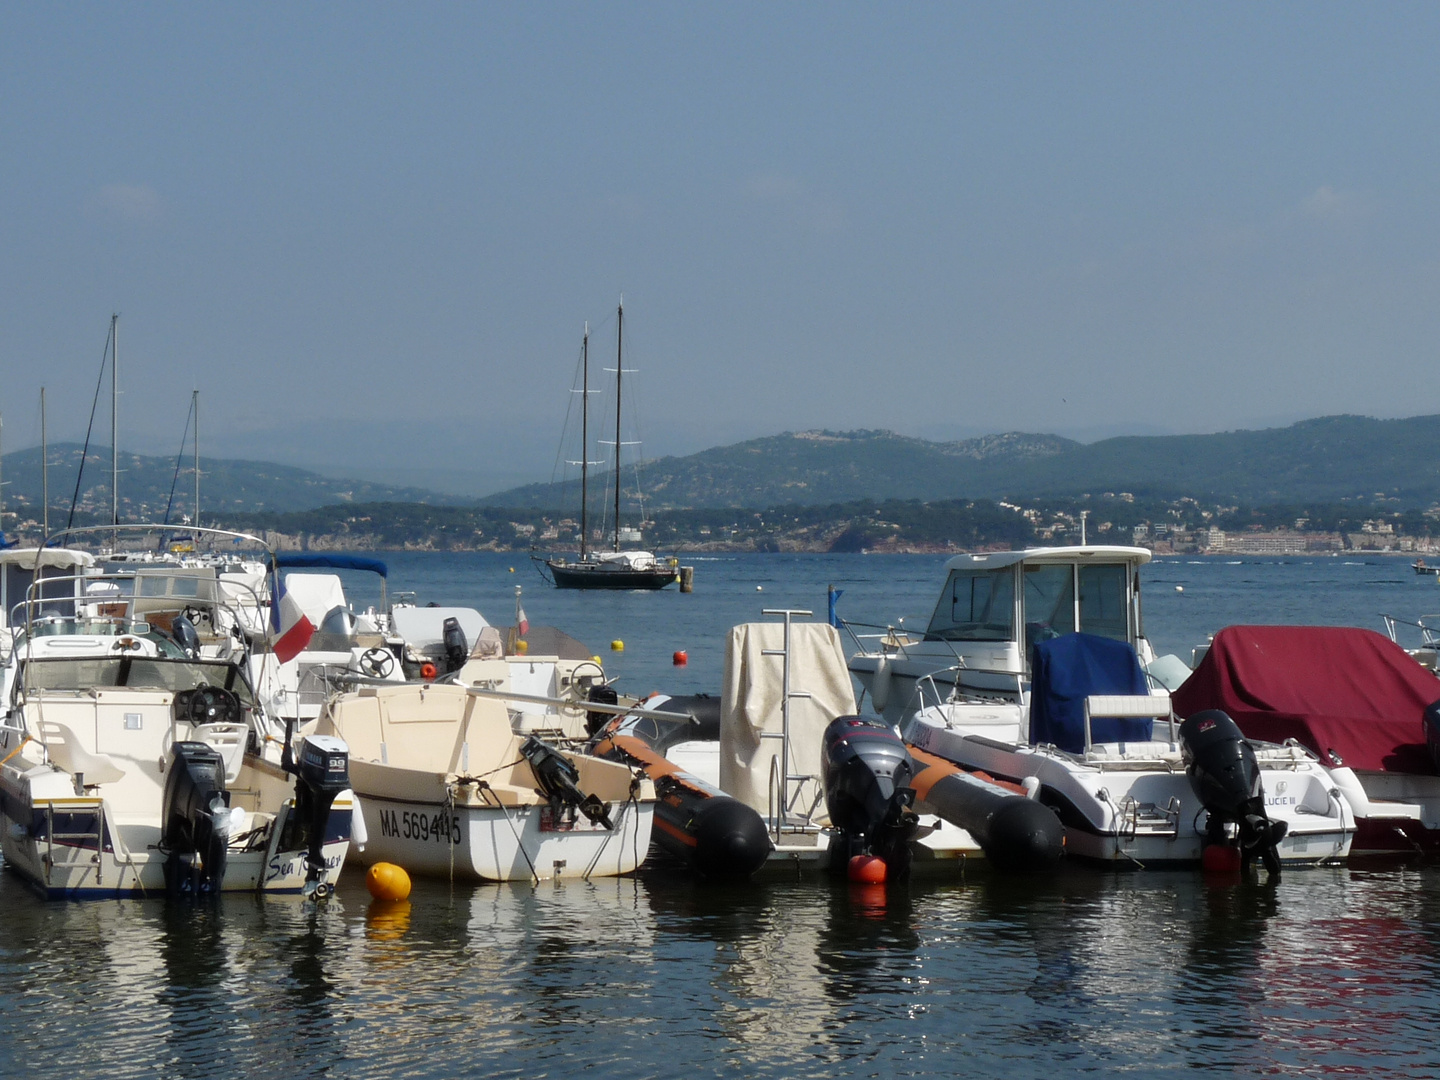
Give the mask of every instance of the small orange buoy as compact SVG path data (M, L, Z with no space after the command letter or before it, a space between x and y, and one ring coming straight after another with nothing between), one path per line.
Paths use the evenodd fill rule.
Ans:
M879 919L884 917L886 906L886 886L882 884L872 884L851 882L847 887L855 912L863 918Z
M1230 874L1239 873L1241 866L1241 855L1239 849L1223 844L1208 844L1202 851L1202 866L1205 873L1220 874Z
M382 862L371 865L366 876L366 886L371 895L377 900L398 901L407 899L411 890L411 883L408 873L401 867L393 863Z
M856 855L850 859L847 869L847 876L851 882L866 884L883 884L887 878L887 867L884 861L876 856L868 855Z
M437 678L438 670L435 664L427 661L421 665L420 672L422 679L429 681Z
M687 652L683 650L673 652L672 662L674 666L686 666L688 663L688 656Z

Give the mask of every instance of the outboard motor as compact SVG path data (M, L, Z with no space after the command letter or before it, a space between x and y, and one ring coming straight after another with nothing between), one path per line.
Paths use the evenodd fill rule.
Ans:
M1425 732L1427 745L1433 768L1440 774L1440 700L1431 704L1424 710L1422 723ZM1331 758L1337 756L1332 753Z
M442 638L446 663L446 673L459 671L469 658L469 648L466 636L456 617L446 617L442 625Z
M180 741L172 744L162 803L162 828L159 848L166 853L164 868L167 892L173 895L197 895L218 893L223 886L229 840L229 793L225 787L225 764L220 753L205 742Z
M579 774L575 765L556 750L532 735L521 745L521 754L529 764L536 779L538 791L548 798L554 822L560 822L565 807L573 807L608 830L613 830L613 825L603 802L594 795L585 796L578 787Z
M282 768L296 777L296 806L288 821L280 844L285 850L306 849L307 877L301 893L319 899L325 899L333 889L325 880L326 865L323 851L331 808L336 797L351 786L348 771L348 745L338 736L310 734L301 741L298 754L293 756L289 745L293 720L287 724L285 748L282 754Z
M182 614L174 617L171 624L171 636L188 658L195 659L200 656L200 641L195 625L189 618Z
M916 794L909 784L917 770L903 742L888 727L876 720L852 716L836 718L826 729L822 737L822 781L831 823L841 831L847 843L846 857L865 853L881 858L892 876L903 876L908 869L910 858L909 843L918 830L918 820L912 808Z
M599 704L618 705L618 693L612 686L601 684L591 685L585 698L589 702ZM612 714L595 711L587 711L585 725L586 733L593 738L612 718Z
M1256 755L1233 720L1221 710L1203 710L1182 722L1179 733L1187 778L1208 814L1206 844L1231 845L1226 826L1233 822L1237 829L1242 869L1247 870L1258 854L1273 879L1281 873L1277 846L1287 833L1286 822L1270 822L1265 810L1263 785Z

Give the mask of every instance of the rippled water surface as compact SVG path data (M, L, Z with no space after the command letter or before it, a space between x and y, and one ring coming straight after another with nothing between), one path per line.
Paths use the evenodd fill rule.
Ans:
M664 874L536 887L419 882L408 905L374 905L353 873L328 906L234 896L200 908L157 900L47 904L9 873L0 875L0 1014L5 1020L0 1076L678 1077L1065 1076L1088 1073L1433 1076L1440 1072L1440 871L1412 868L1289 870L1277 885L1214 883L1195 873L1104 873L1073 866L1053 880L1005 879L974 865L962 874L920 878L876 893L825 880L719 888ZM531 621L557 624L598 645L622 637L627 647L612 666L636 689L718 690L723 630L767 605L824 607L827 582L847 589L841 612L879 623L924 616L939 585L941 558L770 556L697 563L697 594L599 596L548 592L510 556L394 556L391 588L416 588L423 599L478 605L495 622L509 622L518 575ZM1147 570L1147 629L1163 651L1183 652L1226 623L1245 621L1340 622L1379 628L1378 611L1414 616L1439 607L1440 592L1398 560L1218 563L1172 559ZM688 669L669 666L678 647L693 657Z

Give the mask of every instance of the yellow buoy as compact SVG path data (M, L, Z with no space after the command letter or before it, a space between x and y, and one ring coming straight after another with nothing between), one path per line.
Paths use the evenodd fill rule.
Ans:
M411 903L407 900L392 900L376 899L371 902L366 914L366 935L369 939L379 941L393 941L402 938L408 929L410 921Z
M523 655L528 652L528 642L523 639L518 639L515 643L515 654Z
M510 567L509 570L510 573L514 573L515 571L514 567Z
M409 896L411 889L411 882L408 874L403 868L392 863L381 862L370 866L366 876L366 886L371 895L378 900L395 901L405 900Z
M596 655L591 657L590 656L590 661L598 665L601 664L601 660L600 656Z
M619 639L614 639L611 643L610 647L612 652L623 652L625 647L623 641Z

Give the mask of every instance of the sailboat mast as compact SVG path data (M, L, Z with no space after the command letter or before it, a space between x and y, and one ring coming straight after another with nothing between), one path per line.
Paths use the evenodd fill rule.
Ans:
M42 536L48 539L49 532L48 525L48 511L49 507L48 488L48 444L46 422L46 389L42 385L40 392L42 455Z
M118 525L118 314L112 314L111 340L112 350L111 356L112 362L112 525ZM112 530L112 550L118 538L118 534Z
M588 532L588 418L588 323L587 321L582 342L582 429L581 470L582 492L580 533L580 561L585 562L587 554Z
M200 425L198 388L192 391L192 406L194 413L194 480L195 492L194 535L198 540L198 530L200 526L200 466L199 433Z
M616 406L614 471L615 491L614 550L617 554L620 550L621 473L620 467L621 435L621 384L623 373L623 296L617 309L617 335Z

